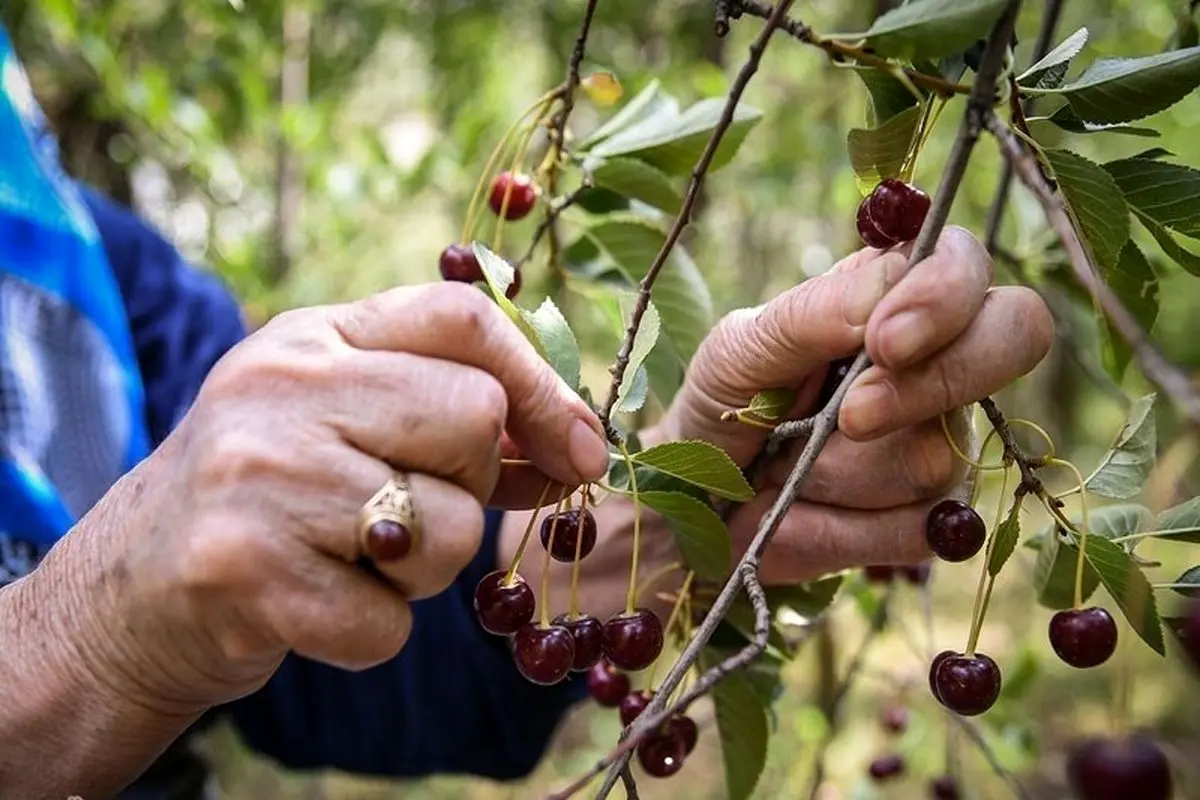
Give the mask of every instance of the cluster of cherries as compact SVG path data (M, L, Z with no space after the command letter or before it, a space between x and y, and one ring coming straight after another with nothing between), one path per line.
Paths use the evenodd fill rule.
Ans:
M868 774L875 783L884 783L903 775L906 769L906 764L903 756L896 754L887 754L873 759L868 768ZM907 729L909 717L908 710L902 705L896 704L885 707L880 720L881 724L888 733L894 736L900 735ZM933 780L930 785L930 795L937 800L958 800L960 794L956 781L948 774Z
M676 713L639 743L636 751L639 762L646 773L654 777L670 777L680 770L686 758L695 748L698 738L698 726L691 718L681 713ZM622 725L628 727L649 705L655 696L652 690L632 690L629 676L605 660L599 660L588 673L588 687L590 695L600 706L617 709Z
M539 193L538 186L527 176L506 171L497 175L492 182L489 195L489 206L497 216L502 214L506 220L513 221L522 219L528 215L536 203ZM471 283L486 280L472 248L467 245L451 244L439 256L439 270L443 280ZM521 289L522 279L521 270L515 269L513 281L505 292L509 300L515 298Z

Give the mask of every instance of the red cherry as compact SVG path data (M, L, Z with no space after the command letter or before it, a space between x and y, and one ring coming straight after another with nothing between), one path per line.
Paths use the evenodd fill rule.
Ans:
M628 675L617 670L606 661L600 660L589 670L587 678L589 693L598 704L605 707L618 707L624 699L630 692L630 680Z
M523 219L532 209L537 199L538 191L536 184L527 176L506 171L496 176L492 182L489 199L489 204L493 212L499 216L503 207L506 192L509 194L505 217L509 221Z
M856 227L859 235L863 242L869 246L878 249L888 249L899 242L885 234L876 224L872 218L870 205L873 195L869 195L861 201L856 213Z
M894 178L889 178L881 182L874 190L869 198L869 217L877 229L885 236L897 242L908 242L914 240L918 235L931 205L931 198L919 188Z
M458 245L450 245L441 254L439 260L439 271L444 280L470 283L485 280L484 275L472 248Z
M639 608L630 613L621 613L609 619L603 626L603 648L605 655L614 666L630 672L640 671L653 664L663 649L664 637L663 626L657 615L647 609Z
M595 520L591 512L585 509L571 509L558 514L551 514L543 520L540 530L541 541L544 548L550 546L552 527L553 529L553 547L551 551L551 557L560 562L571 563L575 562L577 543L579 547L579 556L581 560L591 552L595 545L597 537L597 528Z
M535 595L521 575L514 575L512 584L503 583L507 572L500 570L485 575L478 583L474 595L474 608L481 626L489 632L498 635L510 635L515 633L531 620L535 609Z
M1117 645L1118 631L1115 621L1108 611L1100 607L1058 611L1052 618L1049 625L1049 640L1057 655L1068 665L1078 668L1090 668L1105 663L1114 653Z
M953 778L949 776L943 776L938 778L931 783L931 796L937 800L959 800L960 794L957 784Z
M623 726L628 726L646 709L653 697L653 692L645 690L639 690L628 693L621 701L619 707L619 717Z
M939 558L951 562L962 562L970 559L980 550L986 539L986 527L981 517L969 504L955 499L946 499L934 506L929 513L926 524L926 536L929 547Z
M993 706L999 696L1002 684L1002 674L996 662L987 655L977 652L974 656L952 655L941 661L934 676L937 697L945 707L963 716L974 716L984 713Z
M952 650L943 650L935 656L930 665L929 678L929 683L931 691L934 697L940 701L937 685L936 677L941 664L951 657L959 654Z
M683 741L666 733L652 733L637 746L637 754L639 762L646 773L653 777L665 778L677 773L682 767L686 754Z
M877 782L882 782L900 775L904 772L905 766L904 760L901 756L892 754L879 757L872 762L869 767L869 773L872 779Z
M675 737L683 742L685 755L689 755L694 749L698 741L698 727L694 720L685 715L675 715L666 724L666 730L667 734Z
M895 734L901 733L907 728L909 716L908 711L904 706L895 705L887 707L882 714L881 722L884 728L889 732Z
M553 620L553 624L566 628L572 635L574 642L574 657L570 671L580 672L587 671L600 661L602 653L602 625L596 617L589 615L572 616L567 614L561 614Z
M514 660L519 671L528 681L541 685L552 685L561 681L567 676L574 658L573 638L566 628L552 625L544 628L530 622L518 631L513 640Z
M1135 733L1127 738L1112 740L1095 738L1086 740L1073 747L1068 757L1067 774L1069 783L1076 797L1082 800L1168 800L1172 795L1172 778L1169 762L1155 741L1146 735Z

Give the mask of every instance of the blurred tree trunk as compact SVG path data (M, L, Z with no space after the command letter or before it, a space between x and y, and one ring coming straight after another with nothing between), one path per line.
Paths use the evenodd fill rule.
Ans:
M270 277L273 283L279 283L287 277L301 249L303 237L300 223L304 201L304 165L301 157L289 143L284 126L284 121L290 109L303 106L308 101L311 24L311 12L302 2L293 2L285 10L283 20L283 58L279 88L279 117L280 125L276 147L276 205L274 225L274 260Z

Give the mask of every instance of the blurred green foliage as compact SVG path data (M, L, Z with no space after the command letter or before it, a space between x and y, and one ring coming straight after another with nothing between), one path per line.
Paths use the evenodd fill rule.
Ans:
M74 173L134 205L193 259L224 274L258 320L288 306L344 300L396 284L437 280L437 254L457 237L467 203L496 139L533 100L561 80L583 0L311 0L306 4L277 0L5 0L0 13L63 140L64 160ZM765 114L733 162L708 182L699 221L686 240L708 282L719 311L755 304L829 267L858 246L852 219L860 195L846 150L847 130L868 124L868 96L857 76L813 50L779 38L745 97ZM986 733L1008 767L1026 774L1040 797L1060 797L1061 769L1054 750L1079 730L1104 730L1116 672L1080 675L1045 657L1045 610L1035 607L1027 577L1000 586L984 637L989 650L1007 657L1007 692L1024 693ZM629 97L655 79L685 104L724 93L759 23L739 20L724 41L712 36L711 3L701 0L606 0L600 4L584 67L614 71ZM1030 263L1025 276L1060 301L1062 341L1041 368L1000 397L1003 406L1042 424L1075 462L1090 468L1118 429L1128 400L1147 388L1133 369L1120 387L1101 380L1100 330L1092 309L1045 279L1045 264ZM553 755L529 782L512 788L459 779L440 779L400 788L332 778L285 778L245 758L225 736L215 740L230 797L527 797L579 771L616 737L616 720L586 708L565 725ZM831 751L828 778L842 788L830 797L883 797L861 781L864 764L886 745L873 716L883 699L906 693L922 705L901 745L918 774L941 770L945 724L921 692L924 664L893 634L871 663L894 673L888 681L866 679L851 696L847 729ZM1086 24L1091 34L1081 65L1100 57L1144 55L1195 42L1186 0L1068 0L1057 40ZM824 672L818 651L800 659L785 672L789 691L775 709L776 732L758 798L793 798L803 792L825 722L814 703ZM1198 761L1197 706L1184 676L1142 648L1118 657L1163 678L1133 683L1133 706L1139 723L1160 728L1191 770ZM1141 230L1135 235L1161 279L1161 310L1152 333L1167 355L1190 369L1200 363L1200 281L1173 265ZM280 148L298 158L304 212L292 223L302 246L281 277L276 230ZM982 142L950 221L980 232L994 192L999 159L992 142ZM964 637L975 572L941 569L935 596L939 639ZM1195 94L1145 121L1163 135L1153 142L1193 165L1200 161L1194 130L1200 120ZM585 347L584 379L598 386L617 341L576 297L559 297ZM1019 256L1039 255L1050 237L1038 205L1016 189L1001 237L1006 249ZM813 0L796 4L795 13L819 31L864 30L884 3ZM643 783L643 797L721 797L720 759L698 756L669 784ZM1038 134L1044 145L1067 146L1097 162L1131 156L1152 145L1135 136ZM958 122L952 104L917 166L916 181L932 191ZM1005 797L1004 790L968 745L955 748L982 797ZM843 659L863 630L854 608L840 608L828 627ZM279 76L290 59L307 73L306 102L280 107ZM522 304L559 287L541 258L527 270ZM1018 63L1027 63L1043 4L1030 1L1021 17ZM582 136L611 113L581 100L571 125ZM288 18L309 29L300 47L289 51L282 35ZM532 232L536 214L505 235L518 254ZM1178 550L1157 543L1145 549L1168 565L1188 566ZM890 790L886 797L924 797L916 779ZM1011 575L1031 572L1035 555L1018 549ZM1200 483L1185 469L1179 493L1193 497ZM1161 439L1171 443L1176 428L1163 414ZM701 749L714 756L714 736L703 736ZM915 594L904 600L918 620ZM997 281L1016 280L998 265Z

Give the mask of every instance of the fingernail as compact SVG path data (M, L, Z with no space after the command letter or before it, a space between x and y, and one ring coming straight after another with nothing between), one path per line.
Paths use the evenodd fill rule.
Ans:
M569 432L568 446L571 462L584 480L595 480L605 476L609 461L608 449L605 440L590 426L582 420L575 420Z
M886 266L882 258L877 260L869 266L851 273L854 281L846 290L843 300L843 316L848 324L857 327L866 324L873 310L886 293Z
M932 323L927 314L917 311L908 311L899 314L885 323L879 331L879 344L880 354L888 367L895 369L908 365L928 344L935 332Z
M884 380L852 387L841 405L839 423L842 430L852 436L868 436L883 426L891 412L892 390Z

